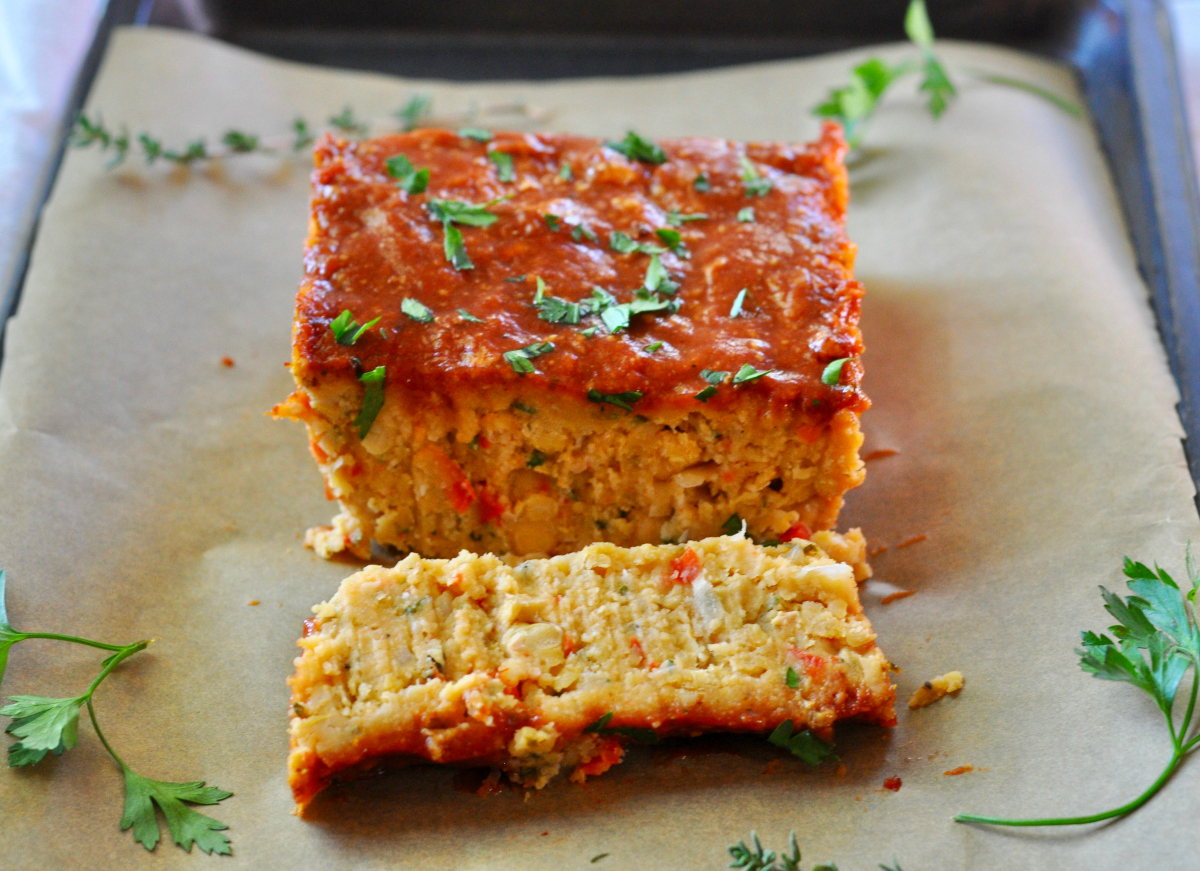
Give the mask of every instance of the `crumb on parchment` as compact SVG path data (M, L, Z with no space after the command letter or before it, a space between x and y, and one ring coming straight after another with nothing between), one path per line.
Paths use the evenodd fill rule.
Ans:
M958 671L951 671L925 682L913 695L910 699L909 704L910 709L922 708L937 702L948 694L957 693L964 685L963 675Z

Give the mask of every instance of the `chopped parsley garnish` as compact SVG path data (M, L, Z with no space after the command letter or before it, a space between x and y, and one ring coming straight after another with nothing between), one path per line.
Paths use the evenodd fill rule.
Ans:
M728 377L730 373L726 371L721 371L715 370L705 369L700 371L700 377L711 385L719 385L724 379Z
M579 303L566 300L551 296L545 296L539 301L535 302L535 306L539 309L538 318L556 324L561 323L576 325L587 312L586 308Z
M644 393L637 391L628 391L612 394L602 394L594 388L589 388L587 395L588 400L595 403L610 404L628 411L632 411L632 404L643 398Z
M353 346L365 332L381 320L380 316L361 326L354 320L350 310L344 310L329 323L329 327L337 343L344 346Z
M659 236L671 251L681 258L688 258L690 255L682 241L680 233L676 230L667 228L660 228L655 231L656 235Z
M463 127L456 132L460 137L473 140L478 142L485 143L491 140L492 136L491 132L483 128L471 127Z
M828 386L835 386L839 384L844 366L848 362L850 358L840 358L829 363L825 368L821 377L822 383Z
M522 375L536 371L532 359L555 350L553 343L545 342L536 342L525 347L505 352L503 356L504 360L509 363L514 371Z
M838 757L833 751L832 745L818 738L808 729L795 733L793 721L789 719L777 727L767 739L771 744L786 749L809 765L817 765L826 761L837 761Z
M474 204L461 201L432 199L426 204L426 208L433 220L445 223L451 223L477 227L488 227L499 218L486 210L505 198L498 198L483 204Z
M702 402L706 402L713 396L717 394L718 390L716 386L712 385L708 385L695 395L694 398Z
M737 318L742 314L743 306L747 292L747 288L744 288L739 291L731 308L729 315L730 318Z
M677 209L672 208L666 215L666 221L670 226L677 227L689 222L704 220L708 219L708 215L704 213L683 214Z
M756 221L754 208L748 206L741 209L737 212L737 221L743 223Z
M457 312L464 321L475 323L485 323L484 319L480 318L461 308L457 308Z
M593 337L598 330L598 326L592 326L579 331L582 336L589 338Z
M658 253L653 253L651 257L644 280L644 286L646 290L653 292L660 289L665 282L670 282L670 276L666 269L662 264ZM674 288L669 289L673 292Z
M410 194L419 194L426 190L430 177L430 171L428 167L417 170L405 154L398 154L386 159L385 164L388 175L395 179L401 189Z
M421 323L431 323L434 319L433 312L426 306L420 302L412 298L404 298L401 303L401 312L410 318Z
M521 274L523 275L515 276L503 279L504 282L509 283L520 283L525 281L529 277L525 274Z
M536 288L533 302L535 306L540 304L544 298L546 286L544 280L539 276L535 276L535 280Z
M573 175L571 167L569 163L563 162L558 171L559 177L566 181L570 181L573 179Z
M537 413L536 408L523 403L518 400L514 400L510 405L511 408L533 415Z
M657 341L653 343L648 345L644 349L645 352L650 353L655 353L663 347L663 341Z
M733 377L733 384L740 384L749 382L761 378L775 370L758 370L750 364L744 364Z
M722 535L727 536L732 536L741 533L743 529L743 521L738 513L734 513L728 518L722 526Z
M610 247L619 253L627 254L637 252L646 253L651 255L664 253L667 249L651 243L639 243L627 234L621 231L613 231L610 237Z
M444 230L444 250L446 258L456 270L473 269L473 264L468 257L461 232L453 224L459 224L477 227L487 227L499 218L486 210L491 206L505 198L502 197L484 204L475 204L452 200L432 199L424 206L431 218L442 223Z
M649 744L658 744L658 736L652 729L633 727L609 727L608 723L612 720L614 713L608 712L591 724L583 729L583 732L600 735L617 735L631 739L638 743Z
M387 340L389 335L385 327L380 327L379 331L380 337Z
M503 183L514 182L516 178L512 155L508 153L496 151L489 151L488 156L496 168L498 180Z
M710 182L706 174L700 173L695 178L693 182L694 189L699 192L708 192L711 188Z
M605 145L631 159L654 164L663 164L667 159L665 153L659 145L652 141L643 138L633 131L628 131L625 137L621 142L607 141Z
M358 381L364 385L364 394L362 404L354 422L360 439L365 439L384 403L384 389L386 377L386 368L383 364L369 372L365 372L358 376Z
M795 689L799 688L799 676L793 668L789 666L787 669L785 679L786 685L790 688Z
M571 231L571 235L574 241L579 242L581 238L585 238L592 242L598 241L597 234L584 224L576 224Z
M742 154L740 161L742 170L741 175L746 196L765 196L774 186L769 178L761 176L753 164L746 156Z
M544 464L546 460L545 455L535 448L527 461L527 466L530 468L535 468Z
M561 217L550 213L545 213L543 217L549 229L553 232L557 232L560 228Z

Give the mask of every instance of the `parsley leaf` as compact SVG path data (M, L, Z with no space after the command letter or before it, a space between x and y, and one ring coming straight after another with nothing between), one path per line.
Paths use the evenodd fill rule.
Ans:
M123 831L132 828L133 837L148 850L153 850L160 838L160 831L154 808L155 804L161 809L174 842L188 853L194 844L207 854L229 855L231 851L229 839L221 832L229 826L200 813L184 803L212 805L230 797L233 793L214 787L206 787L204 782L175 783L154 780L141 776L123 765L126 791L124 809L120 825Z
M739 534L743 529L744 523L739 514L735 513L729 517L721 527L723 536L731 536Z
M572 325L578 324L582 316L588 312L585 307L578 303L551 296L546 296L534 304L539 309L538 318L551 323L564 323Z
M496 151L488 151L488 157L497 168L497 177L500 182L505 183L514 182L516 178L512 155L508 153Z
M652 292L659 289L662 284L670 279L668 272L662 264L658 253L653 253L651 257L644 280L644 285L645 289Z
M429 200L425 207L432 219L440 222L457 224L476 227L488 227L499 218L495 215L486 210L499 201L499 199L483 204L474 204L461 201L436 199Z
M926 9L924 0L912 0L907 10L905 18L905 30L911 41L921 48L923 56L922 63L923 78L919 90L928 94L928 109L935 119L945 111L949 99L956 95L956 91L945 70L933 52L934 34Z
M761 176L751 161L745 155L741 155L739 159L742 170L741 175L746 196L764 196L772 189L773 184L769 178Z
M359 375L358 379L364 386L364 396L360 410L354 422L360 439L365 439L384 403L384 389L386 378L386 368L383 364L373 370Z
M699 192L706 192L710 191L711 185L707 175L703 173L699 173L695 178L693 182L694 189Z
M871 117L877 103L889 85L898 77L910 71L910 66L893 67L878 58L872 58L853 68L850 84L842 88L832 90L824 102L814 110L816 115L838 120L844 128L848 143L856 148L861 139L866 121Z
M78 721L81 708L88 696L68 698L51 698L40 696L24 695L9 697L9 704L0 709L0 715L14 718L5 731L20 739L8 747L8 761L11 768L36 764L49 752L59 755L78 744Z
M418 171L407 156L402 154L398 154L386 159L385 165L388 175L397 180L398 186L409 194L419 194L426 190L430 177L430 169L426 167Z
M410 318L421 323L431 323L434 319L433 312L426 306L415 299L406 297L402 301L400 306L401 312Z
M835 386L839 384L844 366L851 358L840 358L829 363L824 369L821 377L822 383L828 386Z
M551 213L545 213L543 217L549 229L553 232L557 232L560 228L561 218L558 216Z
M356 118L351 107L347 104L341 113L328 118L329 124L345 134L352 136L361 136L366 134L369 126Z
M799 864L801 856L794 830L790 835L791 853L779 853L777 865L775 851L764 850L756 832L751 831L751 838L755 847L749 847L743 840L727 848L733 860L728 867L745 871L801 871ZM813 871L837 871L835 866L815 866Z
M545 455L535 448L531 453L526 465L530 468L535 468L544 464L546 460Z
M794 689L799 688L799 677L796 671L790 666L786 669L785 682L788 687Z
M656 341L656 342L646 345L643 350L647 353L654 353L661 349L664 343L661 341Z
M629 411L633 411L632 404L643 398L644 393L637 391L628 391L612 394L604 394L593 388L589 388L587 395L588 400L595 403L603 403L610 404Z
M747 292L747 288L743 288L738 293L731 308L729 315L730 318L737 318L742 314L744 302Z
M652 254L659 254L664 253L666 249L649 243L638 243L622 231L613 231L610 236L610 248L622 254L638 252Z
M726 371L721 371L705 369L700 371L700 376L711 385L719 385L730 373Z
M620 142L607 141L605 145L631 159L658 165L664 163L667 158L661 147L652 141L643 138L633 131L628 131L624 139Z
M502 197L481 205L452 200L432 199L424 206L432 219L442 223L444 231L444 251L446 258L456 270L473 269L473 264L467 255L462 234L454 224L459 224L477 227L488 227L497 220L497 216L487 211L489 207L506 198Z
M25 638L25 634L17 631L9 624L6 611L5 597L6 587L6 573L4 569L0 569L0 682L2 682L5 672L8 654L12 646Z
M505 352L502 356L505 361L509 363L514 371L522 375L533 372L537 370L531 360L539 356L552 352L555 347L552 342L536 342L525 347Z
M748 206L739 210L736 217L738 222L755 222L755 212L753 207Z
M658 744L659 738L653 729L634 727L611 727L607 724L614 718L614 712L608 712L582 730L586 733L604 735L616 735L628 738L638 743L647 744Z
M597 234L586 225L581 223L574 226L571 231L572 240L579 242L582 238L586 238L592 242L598 241Z
M786 749L800 759L810 765L817 765L827 761L837 761L838 757L833 751L833 746L817 737L808 729L795 733L793 721L789 719L778 726L767 739L771 744Z
M484 144L493 138L491 132L485 129L474 127L463 127L456 132L460 137L473 140Z
M456 311L464 321L475 323L485 323L484 319L475 316L469 312L459 307Z
M353 346L365 332L381 320L380 316L361 326L353 318L352 313L348 310L344 310L329 323L329 327L337 343L344 346Z
M733 377L733 384L737 385L759 379L771 373L775 370L758 370L750 364L744 364Z
M702 402L707 402L710 398L718 393L718 388L714 385L708 385L696 394L695 394L694 398Z
M698 213L686 214L682 213L677 209L671 208L666 215L666 221L670 226L677 227L685 223L690 222L704 220L708 219L708 215L704 213Z
M420 126L420 120L430 114L432 101L428 95L416 94L410 98L406 104L394 114L402 121L402 131L408 132Z
M569 163L564 162L561 165L558 172L559 177L566 181L570 181L573 179L573 175L571 167Z

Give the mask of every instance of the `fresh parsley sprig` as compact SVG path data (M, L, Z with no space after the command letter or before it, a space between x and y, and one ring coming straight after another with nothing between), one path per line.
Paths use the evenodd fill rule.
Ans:
M1185 553L1185 566L1191 589L1183 591L1169 573L1156 565L1153 569L1126 557L1123 570L1133 595L1124 598L1100 586L1105 608L1118 622L1110 627L1111 637L1089 631L1081 632L1082 646L1078 651L1081 669L1097 678L1131 684L1150 696L1164 716L1173 748L1170 759L1156 780L1136 798L1111 810L1082 816L1033 819L1014 819L968 814L957 814L955 821L1007 826L1052 826L1089 824L1130 814L1151 799L1171 777L1188 754L1200 743L1200 729L1194 719L1200 680L1200 629L1197 622L1196 599L1200 575L1189 545ZM1192 676L1187 706L1182 718L1176 720L1174 709L1178 689L1190 669Z
M832 90L824 101L812 110L816 115L837 120L842 124L849 144L853 149L860 145L867 125L883 95L894 82L916 72L922 75L918 90L926 96L926 107L935 119L942 115L957 92L946 67L934 52L935 36L924 0L911 0L906 12L904 24L906 35L918 49L918 54L893 65L877 57L870 58L853 68L849 84ZM1009 77L976 70L967 70L968 75L992 84L1017 88L1048 100L1076 117L1082 116L1082 109L1072 102L1036 86Z
M794 830L789 835L789 851L777 853L764 848L756 832L751 831L752 847L743 840L728 847L728 851L733 860L728 867L742 871L802 871L800 864L801 855ZM831 863L812 866L811 871L838 871L836 864ZM881 864L878 867L884 871L903 871L893 857L893 866Z
M350 310L344 310L329 323L329 327L337 343L344 346L353 346L369 329L380 321L380 316L360 326L353 316Z
M428 95L413 95L398 111L382 119L365 119L358 116L350 105L346 105L341 112L329 117L326 127L313 127L304 117L295 117L290 134L270 137L237 129L229 129L218 138L220 145L210 146L203 137L193 139L182 146L169 146L148 131L131 134L125 124L117 128L107 126L99 114L92 117L82 113L76 118L69 142L74 147L94 147L113 154L107 167L112 168L121 164L133 153L139 151L148 165L161 161L183 166L248 154L282 155L300 152L312 144L321 131L333 130L347 136L362 137L373 131L397 130L407 132L420 127L455 127L478 116L512 116L536 122L544 121L549 114L522 103L503 103L485 106L462 115L437 118L432 115L432 103Z
M150 779L133 771L116 752L101 729L94 709L94 694L103 681L126 659L146 649L151 641L143 640L126 645L113 645L78 637L51 633L16 631L8 621L5 603L6 572L0 569L0 681L3 677L9 651L15 644L32 639L46 639L80 644L111 652L102 663L100 673L79 696L55 698L32 695L11 696L0 714L13 719L5 731L19 739L8 748L8 761L11 768L36 765L49 753L60 755L78 744L78 718L85 705L97 736L106 750L122 770L125 782L125 800L120 825L122 831L132 828L134 839L152 851L162 837L155 807L161 810L174 842L189 853L194 844L207 854L231 854L230 840L222 833L228 826L193 809L194 804L213 805L229 797L233 793L199 782L177 783Z

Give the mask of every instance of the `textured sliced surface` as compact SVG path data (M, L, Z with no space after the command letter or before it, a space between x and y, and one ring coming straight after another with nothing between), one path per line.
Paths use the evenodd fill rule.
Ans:
M786 720L828 736L835 721L851 716L892 726L894 695L886 660L859 605L854 567L832 560L812 541L762 548L737 535L679 545L624 548L598 543L572 555L521 562L464 554L452 560L425 560L411 555L392 569L372 566L348 578L307 624L292 686L290 781L301 808L340 771L355 771L396 757L499 766L516 782L540 787L559 770L574 770L576 779L603 771L621 757L618 737L585 729L610 714L606 729L645 729L661 735L724 731L769 731ZM826 534L831 550L848 547Z

